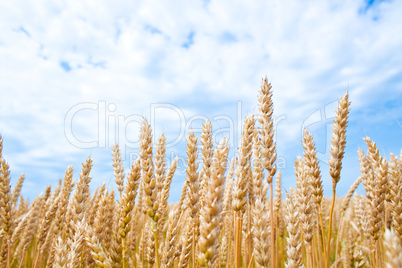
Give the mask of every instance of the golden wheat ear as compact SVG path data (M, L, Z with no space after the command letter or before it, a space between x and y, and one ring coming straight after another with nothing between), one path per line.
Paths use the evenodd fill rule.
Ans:
M117 188L120 194L120 198L122 197L122 193L124 189L124 179L125 177L121 154L119 146L117 144L113 144L112 149L113 147L113 154L112 152L113 160L113 164L115 181L117 185Z
M364 140L368 147L367 159L369 163L372 183L373 188L370 197L371 204L372 208L372 212L373 224L371 232L374 240L377 241L381 235L381 229L384 224L385 208L385 200L387 189L387 176L388 168L386 160L379 154L379 150L376 145L377 144L367 137Z
M175 252L177 252L177 243L179 239L179 234L180 230L179 225L180 219L183 214L186 210L186 206L184 203L186 199L187 193L187 182L185 181L183 185L182 190L181 196L179 202L171 212L169 218L169 225L166 236L165 248L164 249L162 264L163 267L171 267L174 262L176 258Z
M271 230L274 230L274 219L273 196L273 188L272 181L277 169L275 162L277 157L276 149L276 145L274 141L274 125L273 114L272 87L267 78L265 77L263 80L258 100L259 102L259 114L260 112L259 121L260 125L261 145L261 151L263 159L263 163L264 169L266 169L268 173L267 176L267 181L269 185L270 193L270 220ZM271 237L271 244L273 245L271 249L271 255L272 265L276 268L275 257L275 237L272 232Z
M327 255L326 262L329 266L331 236L332 234L332 229L333 213L335 204L336 192L336 186L339 181L342 167L342 161L346 144L346 129L348 121L348 117L350 108L349 96L347 92L339 101L333 126L333 133L331 141L331 147L330 151L331 157L327 163L331 166L329 171L332 181L332 201L330 210L329 229L328 234L326 251Z
M174 174L177 168L179 162L179 158L177 157L176 157L169 168L166 175L161 187L160 197L160 201L159 210L160 218L158 222L158 234L161 241L162 241L163 237L164 230L166 229L166 219L168 215L168 200L170 193L170 188ZM161 245L162 247L162 242Z
M289 237L285 240L287 240L286 253L287 251L287 260L285 264L285 268L297 268L302 267L302 254L301 250L302 245L301 240L301 230L299 226L299 220L298 209L296 208L296 204L291 194L287 193L286 204L286 210L287 212L285 216L285 220Z
M207 119L204 125L203 123L203 128L200 141L202 145L201 150L202 159L202 163L203 163L199 181L200 185L200 207L203 207L204 203L204 199L208 181L211 179L211 169L213 153L213 143L212 130L212 126L211 122Z
M85 241L90 250L90 253L95 263L98 267L107 268L111 268L112 266L112 261L100 243L98 239L94 234L92 229L89 226L88 228L85 235Z
M158 221L157 211L158 207L157 198L158 192L157 194L156 182L154 174L153 154L152 135L152 130L148 122L144 119L142 123L140 134L140 147L141 167L143 172L142 175L144 183L144 189L146 196L146 200L145 204L149 207L147 213L154 221Z
M68 260L70 266L71 264L71 267L79 267L82 265L81 262L81 258L85 244L85 234L87 227L85 220L85 218L84 217L81 221L77 222L76 226L75 227L75 233L73 237L69 242L69 251Z
M126 254L127 250L126 239L127 234L130 232L130 227L131 227L130 223L132 219L131 214L135 204L135 198L137 194L138 187L141 176L141 172L140 161L136 160L138 161L133 163L131 170L127 178L127 183L123 195L121 195L120 205L119 210L120 208L119 223L119 234L121 238L122 253L122 257L123 267L126 267Z
M0 160L0 211L2 223L2 230L5 234L1 248L0 257L0 264L4 267L10 267L12 251L11 246L12 242L11 239L13 231L13 223L14 219L12 213L13 206L12 202L12 198L10 180L11 180L10 176L9 165L1 155Z
M155 173L156 185L159 199L158 201L159 205L161 201L161 194L166 176L166 161L165 157L166 151L166 138L163 132L160 137L158 139L157 146L155 154Z
M384 236L384 246L386 253L386 267L402 267L402 242L396 234L396 233L388 229L386 229Z
M199 264L203 266L214 267L218 260L218 253L221 231L222 205L224 193L225 177L225 173L227 165L228 145L225 137L216 148L213 158L213 168L211 174L212 175L211 179L206 186L207 187L205 195L204 205L201 209L200 215L200 237L198 244L200 251L198 259Z

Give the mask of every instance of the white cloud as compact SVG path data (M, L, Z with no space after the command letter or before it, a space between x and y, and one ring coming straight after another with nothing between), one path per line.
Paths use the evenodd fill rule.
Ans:
M242 100L242 118L250 112L256 112L257 96L261 78L266 74L273 84L276 115L287 115L278 125L278 150L288 161L288 176L292 174L293 153L300 153L299 144L302 123L309 115L342 96L348 87L351 95L353 113L381 103L382 110L372 115L376 122L388 120L399 108L382 105L395 97L401 97L402 43L402 26L399 22L402 6L400 1L376 2L365 11L365 1L288 1L191 1L134 1L130 3L126 1L22 1L4 2L0 4L0 130L6 140L8 135L20 143L23 149L18 152L5 151L12 166L20 172L26 167L36 169L38 158L65 164L73 158L79 164L90 152L101 161L94 166L94 179L98 183L111 177L111 167L107 175L100 166L110 164L110 150L80 150L69 143L64 134L64 120L67 113L73 106L83 102L115 104L117 108L114 112L107 111L107 116L134 115L150 117L150 104L162 102L182 106L186 118L199 114L218 115L227 114L237 121L236 106L238 100ZM97 111L86 111L75 118L80 137L89 140L96 137L98 128ZM178 119L174 114L165 114L158 119L162 126L154 126L157 136L164 130L170 139L177 137ZM131 141L139 134L134 123L126 128ZM58 177L51 177L40 167L35 171L54 184ZM107 140L111 142L114 127L109 123ZM172 148L183 153L184 142ZM32 183L38 194L44 185ZM369 129L371 120L364 120ZM366 118L363 112L358 118Z

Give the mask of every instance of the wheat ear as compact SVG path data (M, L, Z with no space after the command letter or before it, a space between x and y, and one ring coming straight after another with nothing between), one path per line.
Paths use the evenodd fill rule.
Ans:
M55 253L55 260L53 266L55 268L63 268L67 267L68 263L68 252L67 245L64 240L60 237L57 238L54 248Z
M74 231L75 225L79 223L84 218L87 207L87 202L90 197L89 184L92 178L88 176L90 172L93 165L90 157L88 157L86 161L82 166L82 170L80 173L80 178L77 184L77 188L76 188L70 201L72 206L72 215L71 213L72 221L71 226Z
M324 256L326 256L324 232L324 226L322 217L323 213L322 210L323 188L321 177L321 173L317 156L316 148L314 143L313 136L309 133L307 127L304 131L303 139L302 142L304 150L304 158L305 164L307 168L308 175L310 178L310 183L312 187L312 192L317 209L317 215L319 219L319 224L321 233L320 238L321 236L322 241ZM325 263L326 259L323 260Z
M119 233L121 237L122 247L122 252L123 268L127 267L126 266L126 238L127 234L130 230L131 212L134 206L134 201L137 194L138 187L141 175L140 159L133 163L130 173L127 178L127 184L125 188L124 192L121 198L120 202Z
M13 218L12 213L11 191L10 180L10 175L9 166L2 156L0 159L0 214L2 215L1 219L3 224L2 229L6 235L3 240L0 261L3 267L9 268L11 264L11 245L12 227L13 223L12 222Z
M164 253L163 258L163 267L170 267L174 261L174 254L176 247L176 243L178 239L178 234L179 228L178 224L182 213L182 207L186 196L187 190L187 184L186 181L183 185L180 200L178 204L174 210L170 212L169 221L169 226L167 231L166 238Z
M297 208L292 196L287 192L286 204L286 208L287 214L286 212L285 218L287 229L289 236L287 239L287 244L286 249L287 255L287 260L285 264L285 268L298 268L303 267L302 261L301 242L301 230L299 227L299 220L298 222L299 217Z
M361 182L362 178L360 176L352 185L342 203L341 211L340 212L341 216L341 220L339 222L338 226L338 230L342 228L343 224L343 216L345 212L348 207L351 200L353 194ZM338 256L338 252L339 240L340 236L338 235L336 239L336 249L335 254L336 258Z
M113 154L112 152L113 160L113 164L115 181L117 185L117 188L120 194L121 199L122 195L124 188L124 179L125 177L121 154L119 146L117 144L113 144Z
M390 198L390 202L388 202L388 208L390 212L391 216L391 224L400 239L402 240L402 216L400 216L402 213L402 206L401 201L402 196L398 194L402 186L401 179L402 166L399 162L397 157L391 153L391 156L388 167L389 167L388 176L389 181L388 186Z
M37 227L39 220L39 213L42 208L44 204L44 198L42 197L42 193L41 193L32 205L30 211L32 211L30 214L28 221L27 226L17 247L14 254L15 258L22 255L25 256L26 251L31 244L32 240L34 237ZM25 259L24 257L20 262L20 267L24 266Z
M187 163L186 174L187 172L186 180L188 187L188 193L187 198L190 211L190 215L192 220L191 225L193 226L192 230L193 232L191 246L192 244L192 258L195 263L196 249L195 244L196 246L197 239L196 235L199 234L197 230L199 225L199 211L200 207L199 200L199 176L197 172L198 167L197 158L197 140L193 132L191 130L188 135L187 144Z
M25 177L24 173L22 173L19 178L16 185L15 185L14 189L12 193L11 201L13 205L13 209L15 210L18 199L20 195L21 189L23 185L24 179L25 181Z
M260 115L259 120L260 124L261 144L261 151L263 159L263 164L264 168L268 171L267 177L267 181L269 185L270 189L270 218L271 230L274 230L274 222L273 199L273 189L272 180L276 172L276 167L275 163L276 159L276 146L274 140L273 110L272 91L272 87L265 76L263 80L260 92L258 99L259 103L259 109ZM271 234L271 255L272 263L273 267L276 267L275 260L275 238L272 232Z
M140 134L140 148L141 164L143 172L144 190L146 194L146 204L148 208L147 215L152 219L154 226L154 231L153 231L155 238L153 239L154 243L155 252L157 268L160 266L158 250L158 243L157 224L159 219L158 208L158 194L156 185L156 181L154 171L152 144L152 131L150 126L144 118L142 124Z
M236 215L236 231L235 252L235 264L236 268L240 267L241 263L241 241L242 219L245 208L247 201L247 197L248 183L252 183L248 175L251 175L249 171L251 167L250 160L252 153L252 139L254 134L254 130L255 120L253 116L249 116L245 119L243 127L242 135L238 152L239 155L238 162L235 173L236 177L234 184L233 193L234 197L232 206L234 211Z
M179 161L179 157L176 157L169 168L162 186L161 193L159 209L160 218L158 224L159 231L158 232L161 236L162 238L163 234L163 231L165 228L166 217L168 216L168 201L170 190L170 186Z
M384 238L384 245L386 252L386 267L389 268L397 268L402 267L402 243L398 236L392 231L388 229L385 231Z
M401 241L402 241L402 182L400 178L399 176L399 178L398 189L396 191L392 199L392 208L391 212L392 218L392 226L395 232Z
M298 203L299 205L298 210L300 214L300 222L303 232L303 238L307 253L308 267L312 267L313 256L312 253L312 242L315 226L313 211L314 208L313 203L312 193L312 188L310 184L311 178L308 171L308 167L305 163L305 159L303 159L303 164L301 167L300 182L297 186L298 190Z
M370 167L370 172L373 172L372 177L373 183L372 196L371 201L372 209L373 224L371 233L375 241L379 239L381 229L384 222L384 206L386 193L387 181L387 170L388 172L387 162L379 155L379 151L375 143L370 138L366 137L364 140L368 147L367 159L368 159Z
M158 139L157 146L155 154L155 172L156 188L158 193L158 199L159 197L158 203L160 207L160 204L162 199L161 192L163 189L166 176L166 161L165 157L166 151L166 138L163 132L160 137ZM158 228L159 226L159 221L158 223Z
M83 250L85 245L85 231L87 228L87 226L85 222L85 218L84 218L76 224L75 229L76 230L72 240L70 240L70 244L69 246L70 250L68 259L68 263L67 267L70 268L82 267L83 262L82 257Z
M282 217L282 189L281 185L282 177L281 173L278 169L278 171L276 174L275 187L274 204L275 224L275 228L277 232L280 232L280 221L282 220L281 215Z
M229 264L228 261L230 259L231 251L231 236L232 230L231 225L232 227L233 216L231 207L232 201L233 177L235 165L235 158L232 158L226 179L226 183L225 187L223 203L223 212L222 210L223 218L222 223L223 227L222 242L220 248L220 252L221 266L226 267L227 264Z
M349 96L347 92L339 101L338 106L336 113L336 117L334 121L333 129L333 133L331 141L331 148L330 150L331 158L328 162L330 166L330 171L329 171L332 181L332 201L330 211L329 227L326 252L327 254L327 264L329 267L329 257L330 251L331 235L333 215L334 208L336 195L336 186L340 179L340 175L342 167L342 161L346 144L346 128L348 120L348 116L350 103L348 99Z
M112 266L112 261L104 250L98 239L94 234L91 228L89 226L88 229L86 233L85 238L86 243L90 249L90 252L92 257L95 262L96 266L102 268L111 268Z
M200 265L208 267L213 267L218 255L219 250L218 250L221 227L220 224L222 216L222 206L224 191L225 178L224 174L226 170L227 162L228 147L227 140L224 138L219 144L215 150L213 161L213 167L211 180L207 182L204 203L204 205L201 209L200 216L200 238L198 243L200 251L200 254L198 258Z
M47 236L49 230L51 230L51 223L55 216L57 212L58 208L58 204L60 197L61 196L58 196L51 205L48 209L45 215L45 216L42 220L39 228L39 232L37 246L38 250L36 260L33 267L42 266L43 250L42 245L44 244L46 236Z
M213 149L212 126L211 122L207 119L204 125L203 123L203 128L200 141L202 145L201 151L203 164L201 173L204 175L200 179L200 207L203 207L204 203L204 196L207 189L207 184L211 177L211 168L213 153Z
M267 184L261 184L259 188L255 188L255 202L252 208L252 228L253 234L254 250L253 255L256 261L257 267L268 267L270 258L269 254L270 246L272 247L275 245L270 245L269 235L273 233L273 230L270 229L269 220L270 213L267 213L268 207L268 201L265 197L267 190Z

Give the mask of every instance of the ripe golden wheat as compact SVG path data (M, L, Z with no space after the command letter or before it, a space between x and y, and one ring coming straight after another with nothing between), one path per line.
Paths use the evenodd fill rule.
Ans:
M0 246L0 267L158 267L365 267L402 267L402 159L392 154L388 160L380 154L375 142L366 136L367 152L358 151L361 175L353 180L341 177L342 161L346 144L346 131L350 104L347 94L340 99L334 122L329 163L332 182L332 199L324 198L321 172L313 137L306 128L302 141L304 152L295 162L296 189L288 189L284 201L280 173L276 167L276 149L273 116L272 87L265 77L260 90L258 120L252 114L245 119L236 159L228 159L229 147L227 140L223 138L213 149L212 124L206 120L200 140L190 129L187 140L186 175L179 203L168 204L169 192L178 163L178 157L168 167L166 159L166 139L163 134L158 140L154 154L152 128L144 118L140 133L140 156L133 163L127 175L124 170L119 146L114 144L112 152L115 182L119 193L106 188L104 184L91 195L90 189L92 161L89 157L83 165L78 179L73 182L73 166L68 166L64 178L52 192L50 186L30 204L20 193L25 177L21 176L11 191L9 166L2 154L3 141L0 135ZM336 198L336 186L341 179L350 181L351 187L345 198ZM365 196L354 193L360 183L364 184Z

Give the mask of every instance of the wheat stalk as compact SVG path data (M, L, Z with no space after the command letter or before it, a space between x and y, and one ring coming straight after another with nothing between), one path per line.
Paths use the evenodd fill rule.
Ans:
M276 172L276 167L275 163L276 159L276 146L274 140L273 112L272 92L272 88L266 77L263 80L260 92L260 95L258 99L260 104L258 108L259 108L260 115L259 120L260 124L261 144L261 151L263 159L263 164L264 168L268 171L267 177L267 181L270 187L270 218L271 230L274 230L274 222L273 199L273 191L272 180ZM275 237L271 232L271 258L273 262L273 267L277 266L274 261L275 261Z
M338 107L336 113L336 117L334 121L333 129L333 133L331 141L331 148L330 150L331 158L328 162L330 166L330 171L329 171L332 181L332 200L330 212L329 227L327 245L326 251L327 253L327 264L329 267L329 256L331 239L331 235L333 215L336 193L336 186L339 181L342 167L342 161L346 144L346 128L348 120L348 116L350 103L348 99L349 97L348 92L339 100Z

